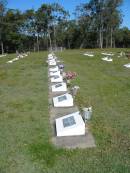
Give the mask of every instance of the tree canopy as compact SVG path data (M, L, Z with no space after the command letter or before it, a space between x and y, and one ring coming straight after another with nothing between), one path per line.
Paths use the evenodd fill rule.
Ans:
M47 49L50 47L54 47L61 46L67 48L92 48L125 47L129 47L130 43L130 30L127 28L120 28L122 21L122 14L119 7L121 6L123 0L91 0L87 3L81 4L75 8L75 19L70 19L69 12L64 9L61 5L57 3L47 4L42 4L37 10L31 9L26 10L25 12L21 12L17 9L6 9L7 1L5 0L0 0L0 49L1 53L8 52L14 52L17 50L23 51L24 50L30 50L37 51Z

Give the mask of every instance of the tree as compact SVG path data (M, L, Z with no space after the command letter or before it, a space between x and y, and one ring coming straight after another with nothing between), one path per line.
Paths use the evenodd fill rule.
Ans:
M5 0L0 0L0 39L1 51L2 55L4 52L4 48L3 44L4 38L4 29L3 25L4 19L4 14L6 9L5 8L7 4L7 1Z
M50 47L54 46L56 47L57 45L56 40L57 36L56 36L57 34L56 29L58 24L62 22L61 21L65 20L68 15L68 13L63 9L65 8L61 7L58 3L55 3L51 4L42 4L42 6L37 10L36 15L37 17L38 31L41 37L42 34L45 38L46 37L48 36L50 44Z
M119 26L121 22L121 14L118 8L121 4L122 0L90 0L89 3L83 4L79 7L79 12L78 10L79 16L79 22L83 20L87 22L85 22L86 28L90 31L94 33L97 32L98 36L97 38L98 38L97 42L100 48L103 48L105 39L106 41L106 45L108 46L107 42L108 38L108 34L109 36L111 40L111 48L113 45L113 38L114 32ZM103 37L106 36L106 39ZM86 33L85 31L84 33ZM105 34L106 32L107 34Z
M105 31L106 29L106 33L110 33L110 45L111 49L114 45L115 48L115 44L112 43L115 43L114 34L115 31L118 30L119 27L122 21L122 17L121 13L118 9L119 5L120 6L122 2L122 0L107 0L106 3L105 14L106 12L105 17L105 19L106 23L105 21L106 26Z
M37 10L30 9L24 12L17 10L6 9L6 0L0 0L0 42L2 53L5 51L13 52L19 49L21 51L26 49L31 50L37 51L59 46L63 46L67 48L90 48L101 47L99 48L108 47L113 47L118 46L129 47L129 29L127 28L119 29L120 25L122 21L122 16L119 7L121 4L122 0L90 0L88 3L82 4L76 8L76 18L73 20L69 20L69 14L62 6L57 3L47 4L42 4L40 8Z
M117 47L121 47L125 48L130 47L130 30L126 27L124 27L120 29L115 32L115 43Z
M33 40L33 49L35 52L36 48L39 52L39 46L38 37L38 33L37 35L38 31L37 29L38 27L36 21L36 12L32 9L26 11L25 12L23 15L24 15L24 19L25 19L23 27L22 26L21 31L23 34L26 34L26 36L29 36L30 39L32 36Z
M23 16L19 10L8 9L10 10L6 11L5 15L4 16L4 24L3 22L4 27L5 39L4 41L6 45L6 48L8 45L8 51L14 51L19 48L21 47L21 49L23 45L22 41L22 37L20 29L23 24L24 18L23 20Z

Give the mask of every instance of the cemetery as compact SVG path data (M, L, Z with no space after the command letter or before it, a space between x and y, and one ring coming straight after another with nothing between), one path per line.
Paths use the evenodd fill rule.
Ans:
M73 2L49 0L44 2L33 0L18 0L0 0L0 173L130 173L130 24L128 21L130 14L129 8L130 4L129 0L103 0L73 1Z
M4 117L1 116L0 129L3 134L0 143L5 141L4 136L4 132L6 129L8 136L7 142L11 143L12 147L7 150L7 146L5 147L7 151L10 150L14 151L14 145L17 151L22 142L21 150L28 149L32 151L33 158L43 150L46 154L43 153L41 160L45 160L49 157L49 160L54 162L53 158L50 157L51 154L56 152L56 155L62 158L65 156L65 165L69 159L68 152L72 150L74 157L80 158L85 157L86 159L85 163L88 163L87 158L91 158L94 156L97 160L94 166L94 168L100 159L100 155L96 155L95 152L100 153L100 150L109 148L103 155L112 159L107 163L109 164L116 161L122 163L119 156L121 151L123 151L121 155L123 156L130 157L126 149L124 152L124 146L120 146L122 142L122 138L129 143L129 139L127 137L129 133L129 125L129 80L130 70L123 65L129 64L129 59L123 56L119 58L120 52L116 50L107 51L107 53L111 52L115 55L112 56L113 62L108 64L103 62L101 58L108 55L102 55L100 50L92 52L96 55L92 58L84 58L84 53L87 50L73 50L54 53L57 58L55 66L47 65L48 56L48 52L32 53L19 61L15 61L13 64L5 63L16 57L15 53L0 59L1 69L1 76L2 98L1 110ZM51 71L57 79L63 79L52 82ZM11 140L11 136L20 141ZM56 166L60 166L59 161L54 168L57 170ZM113 141L112 146L109 140ZM46 140L47 145L45 147L44 145ZM4 153L0 156L4 158ZM5 73L5 67L8 68ZM52 149L47 149L48 147L52 147ZM88 169L86 165L84 169ZM13 130L14 135L11 134ZM47 154L45 149L49 152ZM115 156L111 158L112 154ZM78 151L80 153L74 153ZM70 82L68 86L68 81ZM6 124L4 123L6 119Z

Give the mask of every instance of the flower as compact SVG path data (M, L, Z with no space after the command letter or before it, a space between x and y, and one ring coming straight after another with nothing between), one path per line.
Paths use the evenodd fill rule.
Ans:
M66 79L70 80L71 79L75 79L77 75L76 72L73 72L69 71L67 72L66 73Z

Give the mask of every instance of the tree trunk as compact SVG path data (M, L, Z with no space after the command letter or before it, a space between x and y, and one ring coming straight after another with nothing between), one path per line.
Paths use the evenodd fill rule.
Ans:
M54 41L55 49L57 47L56 34L55 24L54 26L53 24L54 32Z
M115 39L114 37L113 43L114 49L116 47L115 43Z
M35 41L34 43L34 46L33 47L35 53Z
M95 46L99 47L99 38L97 38L97 44L96 42L97 45Z
M113 46L113 29L111 27L111 40L110 38L111 42L111 49Z
M99 42L100 46L101 50L103 47L103 20L102 13L100 13L100 23L99 36L99 41L100 43ZM100 1L99 2L100 4Z
M68 47L70 50L70 42L68 38Z
M80 49L82 49L84 46L84 39L80 45Z
M106 34L106 48L108 48L108 38Z
M102 30L102 44L101 48L103 48L104 37L103 32Z
M45 37L47 46L46 47L48 51L49 44L48 43L48 39L47 34L46 32Z
M4 53L4 49L3 42L1 42L1 51L3 55Z
M103 36L102 29L100 27L99 36L99 46L102 50L103 46Z
M33 51L35 52L36 51L35 46L35 35L33 35L34 39L33 37Z
M37 32L37 50L39 53L39 36Z
M48 29L48 33L50 45L51 52L52 50L52 42L50 34L50 31Z
M108 41L109 43L108 38L108 27L106 27L105 36L105 40L106 44L105 42L106 46L104 47L108 48Z

